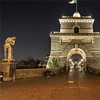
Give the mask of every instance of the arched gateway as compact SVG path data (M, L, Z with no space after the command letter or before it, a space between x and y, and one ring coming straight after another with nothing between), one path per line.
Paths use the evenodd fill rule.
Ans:
M84 51L82 49L78 48L74 48L72 49L68 52L67 57L66 69L67 71L70 65L70 60L72 60L71 57L75 54L77 54L81 56L82 58L82 60L81 58L79 64L81 64L81 60L83 65L85 72L87 68L86 67L86 55ZM76 58L78 57L73 57Z
M87 66L94 67L100 67L100 36L99 32L94 32L93 29L94 19L90 16L81 16L78 12L76 12L72 15L74 16L63 16L59 19L60 25L60 31L58 32L52 32L50 33L51 41L51 47L49 59L47 64L47 68L54 68L59 66L61 67L66 66L66 71L68 70L69 62L70 58L75 54L78 54L82 57L83 61L83 65L86 72ZM53 65L57 65L56 66L52 67ZM76 16L77 14L78 13L79 16ZM57 63L58 61L58 65Z

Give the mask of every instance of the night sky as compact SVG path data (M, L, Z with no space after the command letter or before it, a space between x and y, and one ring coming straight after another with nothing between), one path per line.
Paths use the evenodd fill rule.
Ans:
M3 45L6 38L12 36L16 36L16 42L13 48L14 50L14 57L16 60L27 59L28 57L32 57L35 59L43 59L45 56L46 55L50 53L50 40L49 33L52 31L59 31L59 23L58 19L62 17L63 15L70 16L68 15L72 16L75 11L75 5L70 5L68 2L68 0L1 0L0 3L0 32L1 30L0 39L0 58L4 58L3 55ZM78 0L78 10L81 15L90 15L94 18L96 19L94 25L94 31L99 32L100 30L100 0Z

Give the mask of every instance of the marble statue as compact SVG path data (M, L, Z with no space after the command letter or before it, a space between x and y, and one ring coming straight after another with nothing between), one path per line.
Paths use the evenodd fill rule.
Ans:
M4 47L4 59L9 61L14 60L13 57L13 52L12 45L16 44L15 43L16 37L8 37L5 42Z

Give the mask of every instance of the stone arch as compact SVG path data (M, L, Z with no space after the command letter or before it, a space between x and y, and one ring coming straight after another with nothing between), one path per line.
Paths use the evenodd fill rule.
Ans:
M78 25L74 25L72 28L74 29L76 27L80 29L80 26Z
M81 55L83 59L84 66L85 72L87 68L86 67L86 55L84 51L82 49L78 48L74 48L70 50L67 55L67 61L66 70L68 70L69 64L69 59L70 59L72 55L77 54Z

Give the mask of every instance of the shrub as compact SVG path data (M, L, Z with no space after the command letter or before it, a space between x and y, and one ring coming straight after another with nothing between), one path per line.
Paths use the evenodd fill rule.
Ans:
M56 58L52 58L52 59L48 61L48 67L51 68L56 68L60 67L60 63L59 62Z

